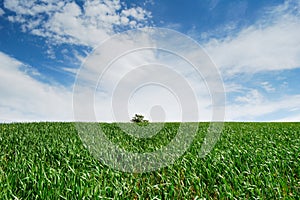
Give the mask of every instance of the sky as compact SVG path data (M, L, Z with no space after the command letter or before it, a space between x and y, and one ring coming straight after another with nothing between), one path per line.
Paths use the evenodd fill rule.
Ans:
M74 116L74 88L78 82L78 74L82 68L91 69L85 64L98 47L105 44L113 36L127 31L144 28L163 28L181 33L198 43L220 73L226 97L224 121L300 121L300 0L282 0L166 0L124 1L96 0L92 1L76 0L38 0L0 0L0 122L57 121L75 121L79 119ZM196 121L208 121L212 119L212 97L204 77L196 76L188 65L178 58L156 50L136 52L120 58L115 62L94 90L95 103L93 108L97 121L127 121L135 113L141 113L152 121L181 121L183 112L192 113L193 107L186 107L180 104L179 94L173 94L170 89L183 87L183 81L187 81L195 94L198 112ZM174 77L169 89L158 84L142 85L139 81L146 79L161 80ZM107 49L112 54L120 47L127 46L126 41ZM118 82L122 91L131 89L135 90L127 96L120 91L116 97ZM163 65L146 68L136 69L146 63L159 63ZM86 102L80 97L80 104L84 110ZM175 74L170 75L175 71L179 73L182 80ZM187 44L184 50L191 51Z

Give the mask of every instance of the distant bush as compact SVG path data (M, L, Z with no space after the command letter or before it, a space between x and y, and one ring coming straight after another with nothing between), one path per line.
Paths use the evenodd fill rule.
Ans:
M144 116L143 115L135 114L135 116L131 119L131 123L132 122L140 124L145 124L149 123L149 121L144 119Z

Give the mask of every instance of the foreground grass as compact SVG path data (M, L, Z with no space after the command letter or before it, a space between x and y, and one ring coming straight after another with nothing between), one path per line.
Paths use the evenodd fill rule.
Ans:
M258 198L263 199L300 199L300 123L226 123L221 137L214 149L207 157L201 159L197 156L209 123L199 123L199 132L190 149L172 165L157 171L139 174L124 173L112 169L104 165L90 155L83 145L77 134L74 123L31 123L25 124L0 124L0 199L89 199L93 198L120 199L193 199L198 198L215 199L226 198L230 199L239 198L254 199ZM114 124L100 124L107 132L107 136L115 143L130 151L149 151L164 145L175 136L178 123L168 123L160 133L150 139L135 139L128 135L124 135Z

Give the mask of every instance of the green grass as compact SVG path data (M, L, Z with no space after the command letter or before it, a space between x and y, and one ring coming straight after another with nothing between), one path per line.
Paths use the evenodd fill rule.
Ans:
M74 123L17 123L13 124L0 124L0 199L91 199L95 198L116 199L194 199L198 198L215 199L300 199L300 123L226 123L220 139L211 153L204 158L197 157L209 123L200 123L198 133L190 149L172 165L156 171L138 174L117 171L104 165L94 158L90 154L84 147L77 133ZM101 124L110 140L129 151L140 152L149 152L167 144L175 136L179 123L167 123L161 132L149 139L137 139L125 134L114 124Z

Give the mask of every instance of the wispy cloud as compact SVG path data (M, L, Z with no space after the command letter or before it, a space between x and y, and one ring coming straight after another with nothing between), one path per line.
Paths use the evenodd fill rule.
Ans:
M238 96L235 100L235 102L242 103L242 104L257 105L263 102L263 96L255 89L253 89L251 90L243 96Z
M224 75L229 76L239 73L254 73L262 71L278 70L287 69L291 69L300 67L300 36L300 15L293 12L296 8L295 5L288 1L284 4L268 10L267 14L263 16L261 20L256 22L255 24L240 30L235 34L221 39L212 39L207 43L204 46L213 60L220 68Z
M4 15L5 13L5 12L1 7L0 9L0 16Z
M8 122L13 121L33 121L72 120L72 108L71 103L72 97L71 90L58 85L55 86L43 83L32 77L31 74L23 70L22 69L24 65L23 63L1 52L0 53L0 91L1 95L0 102L0 121L4 121Z
M291 115L287 117L280 118L275 120L271 120L274 122L299 122L300 120L300 114L294 114L296 115Z
M291 115L291 117L277 117L280 121L300 121L298 110L300 107L299 103L300 99L299 93L292 95L288 95L284 93L271 96L268 94L277 92L283 88L278 88L272 83L280 81L276 77L265 80L260 80L256 83L255 75L265 73L270 74L279 70L294 69L300 67L300 33L300 17L299 13L300 5L299 1L286 1L281 5L267 8L264 15L252 25L239 29L235 27L229 31L230 33L226 37L215 39L211 38L203 45L212 59L216 64L220 70L224 79L226 80L225 87L227 93L230 97L227 102L226 109L226 120L240 120L251 121L260 120L267 121L276 119L276 114L272 116L275 113L279 113L283 116ZM277 87L287 86L286 82ZM227 32L227 28L218 31ZM294 110L292 114L291 110Z
M269 116L277 112L279 112L285 115L289 116L293 114L293 121L300 121L300 118L296 118L299 116L300 100L300 95L286 95L279 98L275 100L271 100L256 90L251 90L243 96L236 97L236 101L239 103L233 102L229 102L226 106L226 120L230 120L237 121L241 120L250 121L266 121L283 120L285 118L273 116L274 119L271 119ZM291 111L295 111L294 113Z
M261 86L265 91L270 92L274 92L275 90L275 89L269 82L265 81L266 82L262 82L261 85Z
M158 120L150 114L152 106L161 106L165 112L165 121L177 121L188 120L193 121L200 120L207 121L211 119L211 101L209 92L206 87L206 82L202 80L201 75L195 70L191 64L179 57L176 53L182 52L181 56L186 55L190 58L195 57L202 62L206 61L207 59L205 54L200 55L194 52L194 47L191 41L183 44L182 39L171 35L166 32L154 36L150 34L141 35L136 32L129 36L125 34L119 38L112 38L107 45L105 42L102 47L98 49L88 58L81 69L80 74L77 78L78 90L75 90L75 106L80 109L80 121L91 120L88 109L91 108L85 104L86 108L80 104L81 100L88 99L89 95L95 93L95 113L100 121L128 121L133 114L142 112L148 119ZM163 50L151 49L159 44L167 47L170 41L178 44L173 46L174 54L170 53ZM189 113L190 116L185 115L185 119L183 119L182 112ZM186 52L186 45L193 48ZM123 55L115 60L115 55ZM166 35L163 42L161 37L166 34ZM104 63L109 61L109 67ZM191 114L196 112L198 112L197 116ZM113 118L113 114L118 118ZM135 51L130 52L133 48ZM203 74L207 76L207 72Z

